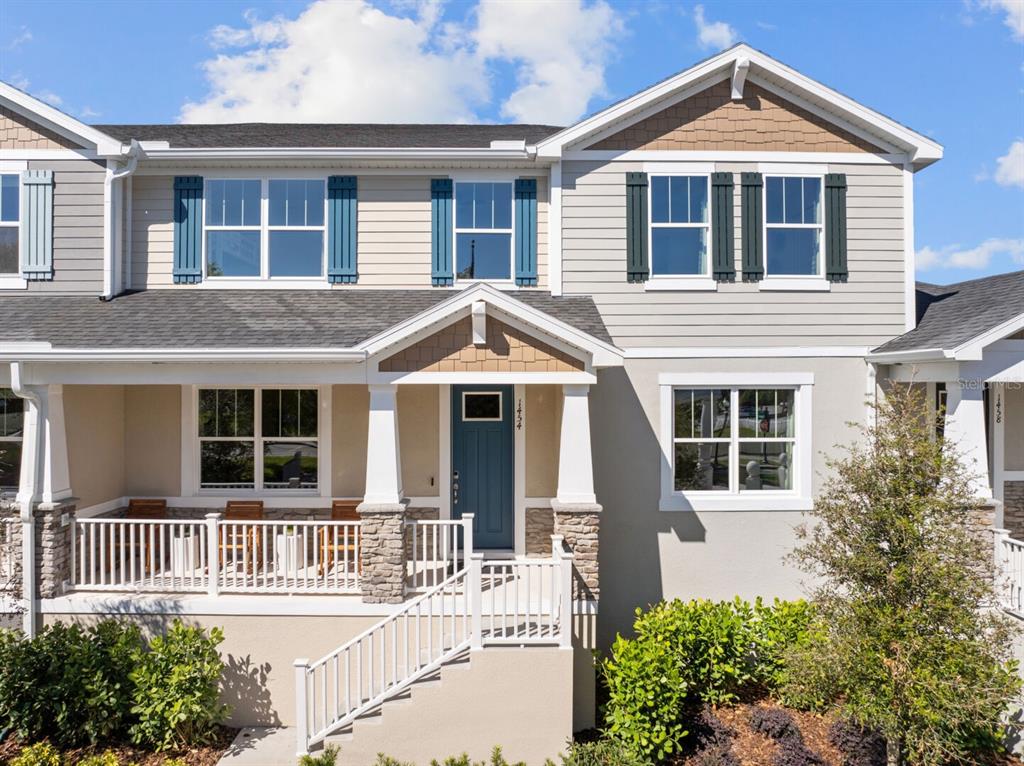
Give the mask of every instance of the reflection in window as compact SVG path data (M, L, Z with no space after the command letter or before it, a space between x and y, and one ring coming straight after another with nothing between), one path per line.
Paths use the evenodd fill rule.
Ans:
M269 181L269 277L320 277L323 273L325 233L325 185L323 180L275 180Z
M260 229L261 223L261 182L257 180L210 180L206 184L205 203L206 254L207 275L211 277L260 277L261 265Z
M24 400L16 396L10 389L0 388L0 491L7 492L16 491L19 484L24 420Z
M455 185L455 229L456 271L458 279L511 280L512 248L512 184L508 182L497 183L487 182L460 182Z
M822 210L822 184L820 178L786 177L768 176L765 183L766 229L766 275L815 276L821 274Z
M1 174L0 179L0 275L15 275L20 273L19 239L20 223L20 194L19 179L17 174Z
M651 180L650 191L652 275L705 275L708 271L709 214L708 209L708 178L704 176L653 176Z

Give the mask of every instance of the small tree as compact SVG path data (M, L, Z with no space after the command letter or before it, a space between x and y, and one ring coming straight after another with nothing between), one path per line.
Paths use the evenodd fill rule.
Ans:
M836 705L845 716L886 736L890 764L912 763L928 766L978 762L980 755L1000 747L1000 723L1021 685L1010 658L1012 626L996 607L992 539L978 526L978 503L970 488L971 476L953 446L936 435L936 420L923 394L909 386L896 385L875 409L875 425L860 428L864 437L848 448L845 458L829 461L833 471L811 513L817 522L803 528L794 560L815 578L812 594L820 621L815 639L792 651L784 694L793 703L815 706Z

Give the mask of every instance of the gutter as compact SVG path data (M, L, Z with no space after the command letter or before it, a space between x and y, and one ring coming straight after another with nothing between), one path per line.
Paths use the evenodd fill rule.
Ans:
M108 160L104 184L104 198L107 214L104 235L104 268L103 291L100 297L100 301L110 301L120 290L120 285L115 286L114 274L116 259L116 246L121 236L122 204L115 204L114 182L128 177L136 171L139 159L142 155L142 147L134 138L127 147L122 147L121 158L127 160L125 166L119 170L114 170L111 166L117 166L117 160ZM116 201L122 203L123 198Z
M456 159L485 160L534 161L536 157L536 147L496 148L390 148L305 148L271 147L261 148L229 147L175 148L146 145L143 158L150 161L157 160L273 159L296 159L407 160L452 160Z
M22 592L25 609L23 620L23 630L28 639L36 635L36 623L37 601L35 569L35 523L33 507L38 496L41 469L43 462L41 451L42 440L41 403L39 394L24 384L22 363L17 361L10 364L10 382L12 393L31 404L25 415L32 414L31 422L27 417L24 432L22 466L17 501L20 507L22 560Z
M34 344L10 345L8 352L0 351L0 362L39 361L167 362L364 362L368 354L362 350L347 349L227 348L188 349L174 348L54 348L47 343Z
M951 358L950 352L939 348L906 351L884 352L874 352L867 355L866 360L881 364L891 364L921 361L944 361Z

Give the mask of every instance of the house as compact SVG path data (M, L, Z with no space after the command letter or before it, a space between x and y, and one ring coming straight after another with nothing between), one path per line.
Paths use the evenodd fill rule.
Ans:
M985 422L1023 404L1008 388L1021 379L1021 329L1020 275L994 278L1001 288L955 286L916 318L913 209L915 174L943 156L936 142L741 44L572 125L85 125L7 85L0 88L0 483L9 489L3 534L20 545L7 570L25 570L26 627L113 615L156 629L176 617L225 630L226 691L237 724L295 726L298 751L341 740L347 762L361 764L380 750L419 760L465 750L478 757L500 743L511 758L538 761L595 720L592 652L630 628L635 608L666 597L798 596L800 576L781 561L821 484L830 447L851 438L881 377L908 378L927 360L929 384L944 382L951 421L979 466L998 465L995 501L1009 498L1021 445L1013 429ZM956 364L1000 394L986 414L980 391L959 383ZM1007 445L1004 462L986 461L986 433L1006 433Z

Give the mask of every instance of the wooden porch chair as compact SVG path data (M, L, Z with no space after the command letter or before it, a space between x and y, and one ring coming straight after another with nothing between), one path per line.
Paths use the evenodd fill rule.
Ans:
M358 557L358 543L359 531L357 527L354 534L347 537L339 536L336 542L330 527L325 527L320 530L320 561L317 574L322 577L325 571L334 565L335 557L343 559L346 550L349 554L349 559L355 561L358 573L361 574L361 562ZM331 521L359 521L360 517L357 511L358 501L336 500L332 502Z
M230 527L219 541L221 563L226 564L229 560L235 561L239 555L246 564L247 571L251 572L258 564L260 553L260 536L256 527L248 529L248 534L236 527ZM264 504L262 500L241 500L237 501L227 501L223 518L228 521L260 520L264 519ZM235 553L235 558L229 558L228 553Z
M129 557L137 557L141 562L144 574L149 575L155 562L155 553L150 550L150 555L144 555L144 541L137 538L134 544L126 537L117 541L111 540L108 549L108 571L113 571L123 548ZM167 503L165 499L142 499L134 498L129 500L129 504L124 516L128 520L159 520L166 519Z
M130 499L128 508L125 518L134 520L157 519L166 519L167 515L167 501L163 499Z

